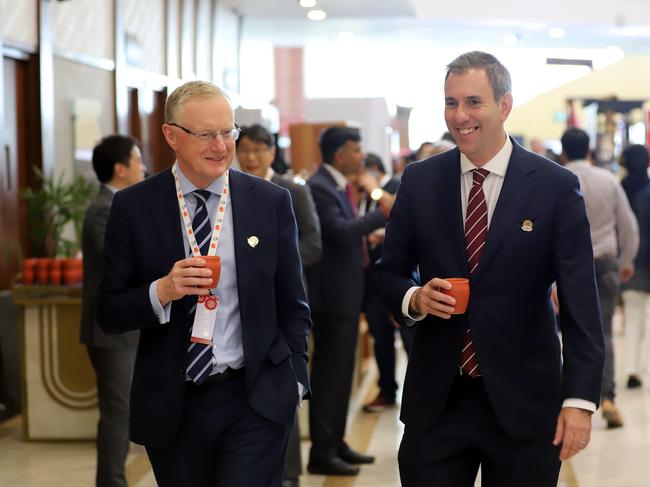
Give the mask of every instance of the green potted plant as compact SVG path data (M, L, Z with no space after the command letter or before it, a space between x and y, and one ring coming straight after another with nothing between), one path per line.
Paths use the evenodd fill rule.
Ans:
M27 204L29 232L28 232L33 251L36 256L50 257L71 257L81 248L81 234L85 210L90 200L96 191L96 184L87 180L83 176L79 175L69 182L64 182L65 176L63 172L57 177L46 175L38 168L34 169L42 183L42 187L36 190L30 189L25 190L22 195ZM64 228L69 223L73 224L75 238L71 239L63 237Z

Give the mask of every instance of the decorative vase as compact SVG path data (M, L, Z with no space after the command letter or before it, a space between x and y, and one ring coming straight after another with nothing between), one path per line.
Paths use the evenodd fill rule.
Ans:
M82 282L83 274L83 263L81 259L74 258L64 259L63 266L63 271L62 275L64 284L71 285L78 284Z
M37 260L33 258L28 258L23 260L22 271L22 280L23 284L28 285L32 285L34 282L35 272L35 268Z
M35 270L36 282L41 285L46 285L48 282L48 274L49 260L51 259L45 258L36 258Z
M48 267L48 277L50 284L55 285L61 285L62 269L62 260L54 258L50 260Z

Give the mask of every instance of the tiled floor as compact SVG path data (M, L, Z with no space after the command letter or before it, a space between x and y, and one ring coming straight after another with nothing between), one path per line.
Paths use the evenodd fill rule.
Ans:
M644 388L635 390L626 390L622 368L618 367L618 403L625 421L625 427L614 430L607 430L599 412L594 417L594 427L591 444L586 450L563 465L559 487L650 487L650 376L644 376ZM87 487L94 484L94 447L92 443L61 443L25 442L21 440L20 417L0 425L0 487L60 487ZM351 406L348 441L357 449L376 455L376 464L362 467L360 476L352 478L340 478L305 475L301 478L301 487L392 487L399 486L396 455L402 431L397 409L378 414L367 414L359 411L360 404L376 392L369 380ZM129 457L127 469L131 487L152 487L156 485L148 466L146 455L142 449L134 446ZM619 332L615 340L618 362L622 362L622 337ZM303 459L307 458L308 442L303 443Z

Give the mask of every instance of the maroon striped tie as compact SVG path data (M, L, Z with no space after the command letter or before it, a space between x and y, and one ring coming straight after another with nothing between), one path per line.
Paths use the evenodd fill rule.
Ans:
M465 240L470 276L474 273L478 266L480 257L484 246L488 230L488 213L486 200L482 185L490 171L483 169L474 169L473 174L473 185L470 191L466 213L465 234ZM480 376L478 361L473 348L471 335L469 327L464 337L461 355L461 368L463 372L473 378Z

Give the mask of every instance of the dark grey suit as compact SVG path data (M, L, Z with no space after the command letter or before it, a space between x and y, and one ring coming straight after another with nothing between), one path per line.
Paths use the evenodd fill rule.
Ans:
M113 198L113 192L103 184L86 211L83 227L82 242L84 273L81 328L80 339L87 347L88 354L96 374L100 415L97 436L97 463L96 486L126 486L124 467L129 445L128 420L129 397L139 332L131 332L120 335L108 335L96 323L94 314L97 288L101 279L103 271L102 253L105 230Z
M299 251L303 267L310 266L320 260L322 253L321 229L314 201L309 188L304 181L298 177L292 179L275 173L270 180L276 184L289 190L298 228L299 238ZM294 426L290 429L284 476L287 479L297 480L302 472L302 464L300 446L300 429L296 418Z

